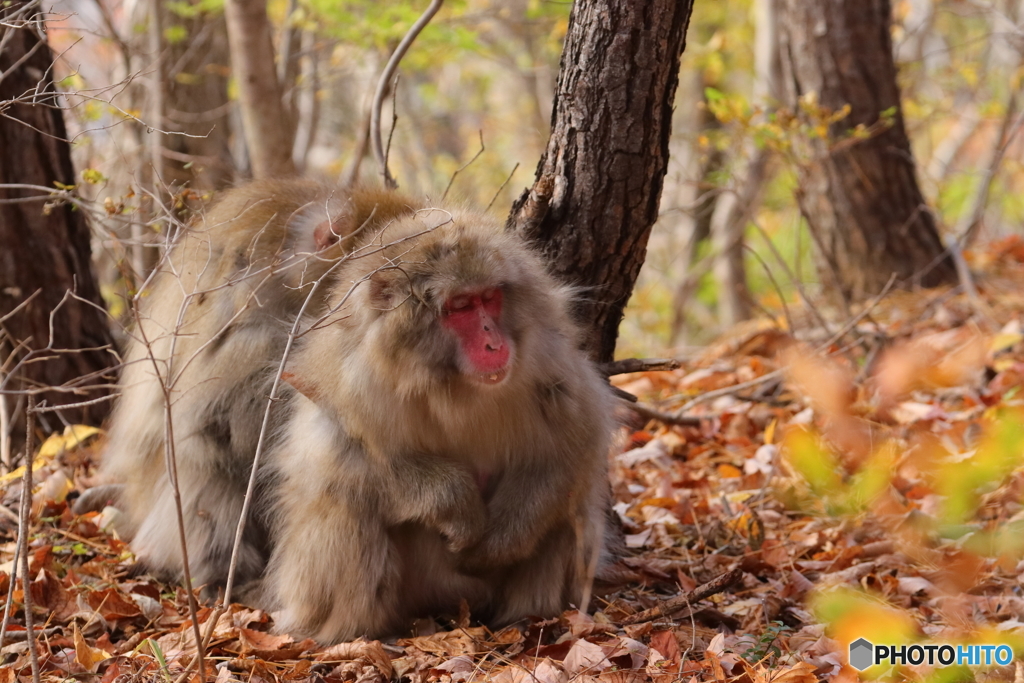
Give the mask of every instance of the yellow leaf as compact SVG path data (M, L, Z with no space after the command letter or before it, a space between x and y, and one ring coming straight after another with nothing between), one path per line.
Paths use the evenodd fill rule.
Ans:
M1024 339L1024 334L1018 333L999 333L994 336L990 345L990 352L995 353L1012 347Z
M1002 358L994 361L991 366L994 371L998 373L1009 369L1015 365L1016 361L1010 358Z
M916 624L906 612L892 607L876 598L848 588L841 588L816 594L811 602L812 610L818 618L826 622L833 638L841 643L844 649L850 643L862 637L874 643L886 643L901 644L913 642L918 634Z
M51 458L63 452L76 448L89 438L102 432L98 428L82 425L69 425L65 429L63 434L52 434L44 443L37 454L37 458Z
M774 683L814 683L819 679L815 674L817 667L809 662L800 662L791 667L773 672L767 679Z
M77 623L73 623L73 640L75 648L75 654L77 662L87 671L94 671L97 664L110 657L108 653L98 648L90 647L78 628Z
M728 494L726 497L729 502L738 503L743 503L753 497L757 492L755 491L746 490L744 491L739 491Z
M0 476L0 486L5 486L14 481L21 480L24 475L25 468L22 466L4 475ZM35 473L47 464L47 459L42 458L37 458L33 463L32 469Z

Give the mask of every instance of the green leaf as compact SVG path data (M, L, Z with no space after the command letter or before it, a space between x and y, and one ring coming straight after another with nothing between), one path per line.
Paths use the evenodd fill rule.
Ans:
M84 182L91 184L100 184L108 181L108 178L100 171L94 168L87 168L82 170L80 174Z

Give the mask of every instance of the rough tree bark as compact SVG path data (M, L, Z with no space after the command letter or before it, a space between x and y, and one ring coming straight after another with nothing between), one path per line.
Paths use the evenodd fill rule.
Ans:
M283 102L283 90L277 78L270 25L266 10L266 0L226 0L225 7L232 68L238 84L244 131L252 163L254 178L264 178L294 175L296 171L292 155L294 136L294 126Z
M46 207L46 192L7 186L13 184L53 188L57 182L68 186L76 183L59 98L52 81L52 56L37 18L19 29L11 26L31 16L25 11L31 3L15 1L0 9L0 17L9 23L0 29L0 108L5 114L0 119L0 320L29 298L28 304L0 324L0 364L14 351L21 359L29 352L53 349L42 354L43 361L21 365L19 371L8 379L7 389L67 386L92 387L106 383L100 376L113 365L112 340L91 265L90 234L83 214L69 205ZM108 411L108 403L103 402L67 412L65 419L99 425ZM105 395L103 388L73 393L50 391L40 397L52 405L83 401ZM60 304L69 290L85 301L70 298ZM20 13L19 21L8 21ZM22 341L27 346L15 348Z
M916 179L915 166L902 117L890 32L890 0L781 0L778 7L784 93L789 106L799 112L799 98L816 92L819 105L836 111L849 103L851 115L831 126L829 137L834 141L859 124L869 127L879 124L883 111L895 110L892 126L860 142L832 146L825 140L811 140L811 163L802 168L798 200L818 249L819 271L824 284L847 301L862 300L878 293L895 273L901 284L931 286L956 281L954 264L946 252Z
M507 226L528 238L545 254L554 275L583 289L579 314L591 332L585 346L595 361L611 361L623 312L645 256L647 241L656 218L667 165L672 108L693 0L577 0L572 10L559 73L549 142L537 168L535 184L514 203Z

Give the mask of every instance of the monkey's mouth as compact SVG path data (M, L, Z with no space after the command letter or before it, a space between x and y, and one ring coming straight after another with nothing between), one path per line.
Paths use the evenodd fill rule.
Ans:
M473 378L480 383L487 385L496 385L502 382L508 375L508 369L506 367L493 372L483 373L477 373L473 375Z

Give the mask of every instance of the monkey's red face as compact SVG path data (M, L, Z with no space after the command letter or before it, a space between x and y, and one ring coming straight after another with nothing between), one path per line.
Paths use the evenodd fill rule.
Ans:
M487 384L498 384L507 376L510 357L510 345L500 326L503 300L502 291L497 288L488 288L478 291L465 292L452 297L445 302L441 319L442 325L453 333L456 337L472 378Z

